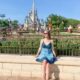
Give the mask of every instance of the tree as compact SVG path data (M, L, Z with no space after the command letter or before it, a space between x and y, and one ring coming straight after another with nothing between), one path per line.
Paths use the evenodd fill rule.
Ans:
M64 21L66 21L66 18L61 16L59 16L55 14L52 14L48 16L47 22L50 23L51 22L54 29L60 28L60 30L64 29L64 25L65 25Z
M0 14L0 17L3 18L5 17L5 14Z
M18 26L18 22L19 21L16 20L12 21L12 25L15 30Z
M60 30L61 31L65 30L63 29L66 28L70 25L71 25L75 28L79 23L80 25L80 20L72 19L65 18L65 17L54 14L50 14L47 18L47 23L52 23L53 28L57 28L57 26Z
M14 28L14 29L18 27L18 21L16 20L12 21L11 19L10 21L7 19L0 19L0 27L5 27L6 28L10 27Z
M79 23L80 25L80 20L70 19L68 19L68 24L73 26L75 28Z

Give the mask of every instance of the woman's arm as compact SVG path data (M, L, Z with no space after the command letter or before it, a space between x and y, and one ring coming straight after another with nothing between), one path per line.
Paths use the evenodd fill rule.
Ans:
M53 40L51 40L52 46L52 51L54 56L56 56L56 55L53 44Z
M39 47L37 53L36 57L38 57L38 56L40 53L42 46L43 39L41 39Z

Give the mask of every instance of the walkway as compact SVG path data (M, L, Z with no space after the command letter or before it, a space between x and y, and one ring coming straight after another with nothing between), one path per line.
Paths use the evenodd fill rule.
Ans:
M20 77L0 77L0 80L42 80L38 78L32 78Z

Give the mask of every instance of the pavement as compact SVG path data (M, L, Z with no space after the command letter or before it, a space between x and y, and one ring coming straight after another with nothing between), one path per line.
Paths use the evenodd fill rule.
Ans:
M23 77L10 77L4 76L0 76L0 80L42 80L39 78L35 78Z

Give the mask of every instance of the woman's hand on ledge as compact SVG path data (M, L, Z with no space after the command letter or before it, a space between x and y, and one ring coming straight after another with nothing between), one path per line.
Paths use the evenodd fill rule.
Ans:
M35 58L36 58L40 55L36 55Z

